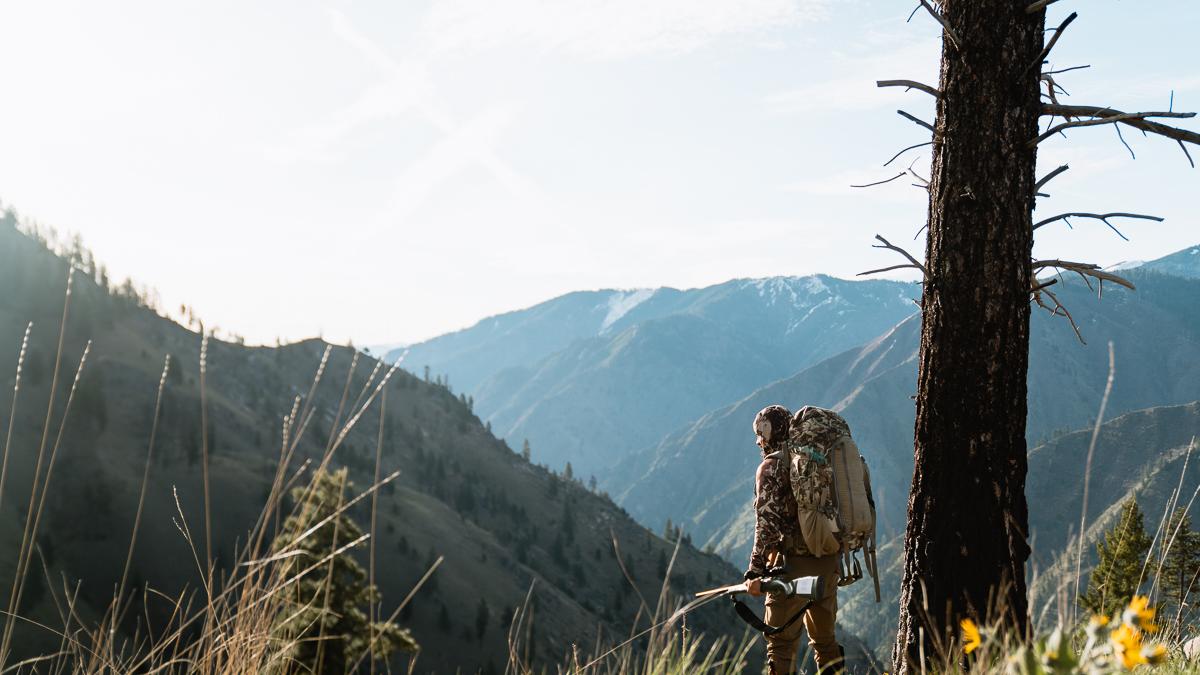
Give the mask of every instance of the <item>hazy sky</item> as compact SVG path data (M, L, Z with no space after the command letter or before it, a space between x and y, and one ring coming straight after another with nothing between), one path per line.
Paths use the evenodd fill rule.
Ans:
M910 78L936 84L938 26L923 13L906 22L912 3L859 0L444 0L372 3L300 0L112 3L0 0L0 200L38 221L81 236L114 273L155 286L168 307L187 301L204 319L263 343L315 335L362 344L421 339L572 290L604 287L699 286L739 277L824 272L844 277L897 260L870 247L874 233L923 251L913 236L925 219L926 193L904 180L862 191L847 186L895 175L881 164L903 146L927 140L926 132L894 114L897 107L931 120L933 102L924 94L875 89L875 79ZM1042 144L1042 172L1066 162L1072 169L1052 182L1038 212L1138 210L1167 217L1165 224L1127 223L1128 244L1091 220L1038 231L1037 255L1110 263L1157 257L1200 241L1199 176L1172 142L1127 131L1135 162L1106 125ZM1200 110L1200 4L1194 0L1065 0L1049 8L1053 25L1072 9L1081 13L1052 54L1053 66L1093 65L1061 77L1074 102L1130 109L1166 109L1172 89L1175 109ZM896 161L927 176L927 147Z

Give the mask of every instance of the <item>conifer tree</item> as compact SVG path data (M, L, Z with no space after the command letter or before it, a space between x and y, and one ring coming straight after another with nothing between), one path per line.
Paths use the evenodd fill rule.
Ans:
M522 452L522 456L527 463L531 460L531 447L528 439L526 438L523 443Z
M367 575L349 551L336 552L362 536L361 528L344 512L330 519L345 502L346 490L353 490L344 468L332 473L321 471L314 475L310 493L304 488L296 488L292 494L300 505L297 512L288 518L273 545L273 554L295 553L279 559L277 571L279 580L286 580L313 567L287 590L287 599L278 616L275 632L287 649L279 667L282 672L300 672L347 673L369 649L368 658L386 660L395 650L414 651L419 647L408 631L391 622L371 622L367 613L370 604L378 601L378 590L367 583ZM328 522L300 540L301 535L327 518Z
M1164 557L1159 583L1163 596L1171 610L1172 620L1181 622L1188 607L1187 601L1200 575L1200 533L1192 531L1190 517L1184 508L1177 508L1173 514L1165 534L1170 546Z
M1146 557L1152 542L1145 532L1142 514L1135 498L1130 498L1121 506L1121 515L1114 527L1105 534L1103 541L1097 543L1098 563L1091 573L1086 593L1080 599L1081 604L1092 612L1112 616L1137 593Z

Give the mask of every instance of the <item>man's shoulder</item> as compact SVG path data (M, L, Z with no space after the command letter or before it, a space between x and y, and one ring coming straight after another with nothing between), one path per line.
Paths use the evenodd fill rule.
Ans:
M764 456L761 461L756 470L756 478L760 480L776 465L776 462L781 461L783 451L775 451Z

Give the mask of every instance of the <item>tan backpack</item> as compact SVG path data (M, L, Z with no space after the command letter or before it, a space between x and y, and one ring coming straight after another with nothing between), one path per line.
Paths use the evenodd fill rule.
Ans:
M823 446L803 445L798 441L787 443L789 472L802 535L810 552L819 556L836 553L840 554L839 585L846 586L862 578L863 569L856 556L861 550L867 571L874 580L876 601L881 601L876 556L876 514L868 467L846 426L847 432L837 434ZM844 421L834 412L809 406L796 413L795 420L804 419L806 410L818 413L825 419L835 418L842 425ZM793 428L794 439L801 430Z

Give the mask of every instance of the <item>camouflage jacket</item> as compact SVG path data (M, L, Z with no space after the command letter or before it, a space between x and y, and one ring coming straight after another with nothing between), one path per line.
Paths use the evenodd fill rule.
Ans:
M754 539L747 576L761 576L769 567L768 556L777 551L786 552L790 544L801 541L795 500L792 493L786 454L780 450L765 456L756 473L754 506L755 512L755 522Z
M765 456L757 471L755 489L755 532L748 576L763 574L768 567L770 554L777 551L799 555L812 555L804 544L798 521L798 507L809 508L831 517L834 513L831 467L826 456L829 447L841 437L850 433L848 425L840 415L822 408L805 407L794 417L791 433L784 447ZM788 461L789 452L798 458L794 464ZM800 490L793 490L793 484L801 486ZM798 505L797 493L803 497Z

